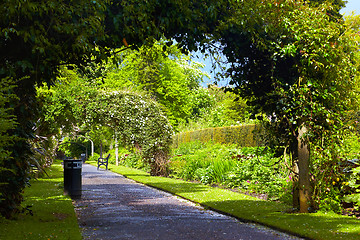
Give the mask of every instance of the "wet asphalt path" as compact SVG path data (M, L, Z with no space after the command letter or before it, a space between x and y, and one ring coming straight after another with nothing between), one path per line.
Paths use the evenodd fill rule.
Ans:
M82 230L83 239L108 239L115 240L120 239L145 240L239 240L257 239L261 240L284 239L299 239L255 224L243 223L235 219L203 208L167 193L142 185L115 173L103 170L98 170L93 166L84 163L82 171L82 198L74 201L79 224Z

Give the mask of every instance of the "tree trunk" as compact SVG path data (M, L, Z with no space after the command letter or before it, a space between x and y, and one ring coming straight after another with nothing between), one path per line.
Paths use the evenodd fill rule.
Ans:
M298 131L298 135L291 146L291 153L293 157L292 162L292 170L294 171L293 182L293 209L299 209L299 212L304 213L308 212L312 202L311 199L311 190L309 168L309 158L310 158L308 146L306 143L301 140L306 130L305 126L301 126Z
M299 130L298 139L298 153L299 181L299 197L300 209L299 209L301 213L308 213L311 205L311 193L309 165L310 164L309 159L310 158L308 145L305 143L301 141L301 139L306 131L306 127L302 126Z

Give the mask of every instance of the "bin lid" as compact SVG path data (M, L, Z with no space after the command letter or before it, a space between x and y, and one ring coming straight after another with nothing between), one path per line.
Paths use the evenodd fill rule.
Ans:
M82 167L82 160L74 159L67 159L65 160L64 161L64 169L81 169Z

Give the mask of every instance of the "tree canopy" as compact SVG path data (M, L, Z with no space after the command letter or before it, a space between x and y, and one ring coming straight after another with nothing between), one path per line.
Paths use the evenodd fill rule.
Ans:
M11 192L15 194L4 194L7 199L0 201L0 213L9 217L18 209L12 206L19 205L22 200L21 192L28 181L29 162L31 151L27 139L33 139L37 109L35 98L36 93L35 88L37 84L47 83L51 84L58 75L60 66L68 64L83 66L91 61L100 62L108 58L113 50L129 44L135 48L165 36L169 39L174 38L183 47L189 50L196 50L199 43L206 39L205 34L214 28L221 12L225 12L228 1L191 1L187 0L179 1L109 1L105 0L89 1L82 0L74 2L64 1L43 1L5 0L0 3L0 54L3 60L0 64L0 78L12 77L18 86L13 91L20 99L14 109L19 125L9 134L19 136L22 140L17 141L10 149L15 160L6 159L2 164L15 171L14 178L5 180L10 184L2 185L1 192Z
M107 60L116 50L124 46L139 50L144 45L151 46L155 41L163 38L175 40L184 51L205 50L209 45L221 43L220 48L230 64L228 74L232 79L236 92L241 94L256 113L261 114L273 122L272 126L276 131L282 145L291 145L296 157L295 147L300 143L309 143L324 147L319 141L324 138L328 144L335 140L334 136L340 136L344 123L344 113L354 105L353 88L357 83L355 78L357 45L354 34L349 34L338 11L345 1L339 0L325 5L319 0L310 1L310 6L301 0L257 1L188 0L112 1L105 0L87 1L83 0L72 2L62 0L39 1L5 0L0 3L0 55L3 60L0 64L0 79L12 78L17 87L11 91L19 97L19 101L11 101L19 124L9 128L8 135L21 137L12 146L8 146L6 150L12 153L12 158L6 157L0 166L12 169L14 174L5 180L7 184L0 185L1 193L6 193L0 201L0 212L8 217L15 212L22 199L21 192L28 181L30 147L28 140L34 138L36 115L41 113L35 100L36 88L44 83L51 85L58 75L61 66L72 64L84 69L90 62L99 63ZM158 84L154 93L160 99L160 91L172 89ZM55 112L65 108L68 103L64 102ZM162 57L155 52L145 57ZM299 130L304 128L306 133L302 138ZM184 113L188 110L182 109L178 114ZM79 96L73 95L74 101Z

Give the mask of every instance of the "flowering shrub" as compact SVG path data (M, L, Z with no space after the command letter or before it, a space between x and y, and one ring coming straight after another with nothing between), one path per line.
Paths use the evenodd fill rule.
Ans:
M116 91L112 92L98 92L90 105L85 101L83 105L83 111L86 125L90 128L99 126L108 126L115 130L116 134L122 142L126 145L135 147L141 154L143 158L150 166L150 173L153 175L167 175L167 164L169 148L173 131L172 127L163 111L158 103L143 95L137 93L126 91Z

